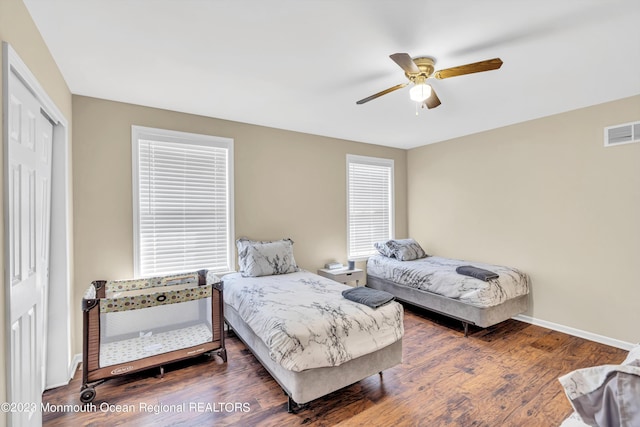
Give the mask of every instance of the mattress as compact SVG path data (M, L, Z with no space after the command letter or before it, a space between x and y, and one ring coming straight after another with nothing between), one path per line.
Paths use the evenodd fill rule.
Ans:
M212 335L211 326L205 323L202 323L181 328L167 331L156 334L149 333L145 335L141 334L139 337L107 343L100 344L100 368L110 366L141 359L165 353L206 343L212 341Z
M522 272L514 268L496 265L431 256L411 261L401 261L381 255L376 255L369 258L367 265L367 275L390 281L411 288L426 291L459 301L463 303L478 307L491 307L499 305L508 300L528 294L530 286L529 277ZM464 265L470 265L495 272L500 277L486 281L458 274L456 268Z
M340 292L351 287L306 271L301 271L287 274L258 277L242 277L239 272L224 276L224 302L235 310L247 325L267 347L271 359L287 370L298 372L308 369L335 366L386 347L400 340L404 334L402 305L393 301L376 309L345 299Z

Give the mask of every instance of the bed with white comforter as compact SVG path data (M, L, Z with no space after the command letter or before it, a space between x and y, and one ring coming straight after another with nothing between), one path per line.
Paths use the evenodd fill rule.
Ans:
M252 277L244 277L240 272L223 276L224 292L224 310L225 320L280 385L289 397L289 406L292 402L300 404L310 401L401 363L402 358L403 310L402 304L392 301L376 309L348 300L341 295L342 291L351 287L306 271L297 271L292 273Z
M478 307L489 307L498 305L506 301L529 293L529 279L527 275L517 269L504 266L453 259L434 256L430 256L410 261L401 261L381 255L375 255L369 258L367 265L367 275L385 279L404 286L433 293ZM498 274L498 278L485 281L457 273L456 268L469 264Z
M423 251L417 259L400 260L401 254L394 256L380 254L369 257L367 264L367 286L375 289L387 291L402 301L461 320L466 337L469 323L484 328L489 327L527 311L530 282L528 275L515 268L498 265L459 260L426 255ZM498 277L486 281L460 274L455 270L462 266L470 266L497 273ZM411 244L416 245L415 241L410 240Z
M306 271L301 271L287 274L258 277L242 277L239 272L224 276L224 303L235 309L249 327L266 344L271 359L286 369L298 372L307 369L340 365L348 361L383 348L401 339L403 335L403 309L400 304L392 302L376 309L345 299L341 294L348 286Z

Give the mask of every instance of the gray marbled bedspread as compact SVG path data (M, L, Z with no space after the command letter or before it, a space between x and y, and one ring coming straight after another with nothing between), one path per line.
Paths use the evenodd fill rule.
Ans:
M401 261L381 255L376 255L369 258L367 264L367 274L379 278L389 280L398 284L431 292L461 301L474 306L483 307L489 307L497 305L509 299L528 294L530 285L528 276L515 268L432 256L411 261ZM500 277L486 281L456 273L456 268L465 265L471 265L497 273Z
M345 299L340 293L350 287L306 271L287 274L257 277L242 277L240 273L233 273L223 277L224 289L224 302L234 308L246 323L262 340L269 349L271 358L286 369L296 371L320 367L337 366L345 362L385 347L401 339L404 333L403 322L403 308L398 302L391 302L376 309Z

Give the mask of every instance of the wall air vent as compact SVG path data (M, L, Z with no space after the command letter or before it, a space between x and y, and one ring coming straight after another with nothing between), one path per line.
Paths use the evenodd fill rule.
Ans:
M621 145L636 142L640 142L640 120L639 122L627 123L615 126L605 127L604 132L604 146L607 147Z

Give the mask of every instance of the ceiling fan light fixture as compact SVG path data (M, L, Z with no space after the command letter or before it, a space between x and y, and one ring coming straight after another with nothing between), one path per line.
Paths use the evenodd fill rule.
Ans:
M431 92L432 90L431 86L425 83L420 83L414 85L410 90L410 98L414 101L420 103L424 102L428 98L431 96Z
M417 103L421 104L422 108L426 107L430 109L438 107L441 102L432 87L425 82L429 79L433 78L441 80L453 77L499 69L504 62L499 58L495 58L450 68L434 71L435 59L431 57L425 56L413 58L407 53L395 53L389 56L403 71L408 82L394 86L370 96L355 102L360 105L407 86L413 83L413 87L410 90L410 99Z

